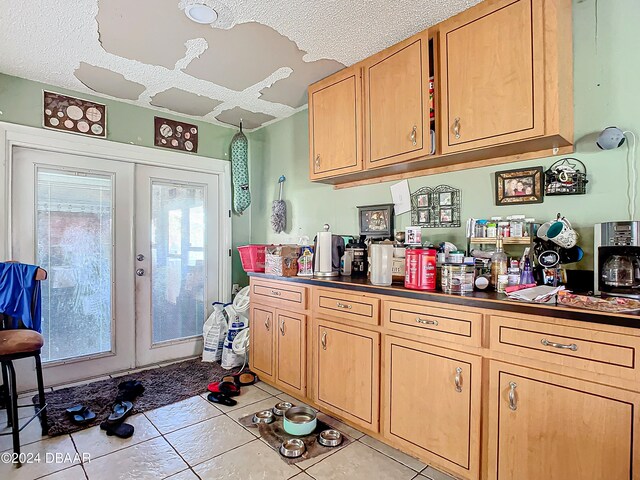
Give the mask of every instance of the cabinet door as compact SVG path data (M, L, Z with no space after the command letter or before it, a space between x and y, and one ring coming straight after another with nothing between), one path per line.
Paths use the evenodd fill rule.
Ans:
M341 71L309 87L310 176L311 180L362 170L362 155L361 140L362 136L361 113L361 75L359 67L355 66Z
M640 394L548 373L491 361L489 420L489 478L503 480L545 479L552 480L578 479L583 480L622 479L638 479L639 455L637 438L633 435L640 427L637 417Z
M366 164L368 168L398 163L430 154L429 93L429 42L427 30L372 57L366 61L364 68L365 100L365 126Z
M443 89L443 154L533 137L544 133L544 88L542 13L542 0L501 0L492 2L486 2L443 23L440 31L441 65Z
M275 354L274 332L277 327L275 320L275 309L258 305L252 305L250 309L250 365L251 369L262 377L273 381L275 377L274 365L275 361Z
M315 330L316 369L315 367L316 402L353 422L378 432L379 402L379 333L322 320L317 320Z
M306 395L306 316L295 313L281 311L277 310L276 314L278 329L276 333L277 354L276 361L277 383L285 388L295 390L303 395Z
M384 390L384 433L387 438L402 445L428 461L465 478L477 478L479 470L481 378L481 357L389 336L385 337Z

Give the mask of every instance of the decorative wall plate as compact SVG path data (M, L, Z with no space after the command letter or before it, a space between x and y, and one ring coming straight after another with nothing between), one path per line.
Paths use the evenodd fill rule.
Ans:
M43 90L43 128L58 130L95 137L106 138L106 121L107 109L106 105L49 91Z
M154 117L154 144L156 146L180 150L196 154L198 146L198 127L195 125L164 118L160 117Z

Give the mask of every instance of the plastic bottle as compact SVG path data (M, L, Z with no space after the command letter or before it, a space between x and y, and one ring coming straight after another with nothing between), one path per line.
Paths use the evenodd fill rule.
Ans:
M301 250L301 254L298 260L298 276L313 276L313 247L309 246L309 236L303 236L300 240Z
M496 250L491 258L491 283L494 288L497 288L498 284L498 276L507 274L508 266L507 267L508 261L507 255L504 252L502 238L499 237L496 242Z
M346 276L351 276L352 272L352 257L350 251L345 251L341 258L340 265L340 271L341 275Z
M533 274L530 258L527 256L524 261L524 266L521 273L520 278L520 284L524 285L536 283Z

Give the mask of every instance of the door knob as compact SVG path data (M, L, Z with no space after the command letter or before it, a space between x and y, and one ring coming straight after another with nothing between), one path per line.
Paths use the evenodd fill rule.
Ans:
M135 272L137 276L143 276L145 272L144 269L140 268L136 269L136 272Z

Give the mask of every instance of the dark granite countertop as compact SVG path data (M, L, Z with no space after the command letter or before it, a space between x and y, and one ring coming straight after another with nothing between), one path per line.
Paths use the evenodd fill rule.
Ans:
M463 296L444 293L440 291L431 292L419 291L405 288L400 284L387 287L372 285L366 278L348 277L334 277L330 279L311 277L282 277L260 273L247 273L251 277L283 281L334 288L342 288L360 292L392 296L411 299L438 302L454 305L483 308L504 312L546 316L594 323L634 328L640 328L640 312L636 313L618 314L571 308L553 304L536 304L520 302L511 300L504 294L493 292L476 292Z

